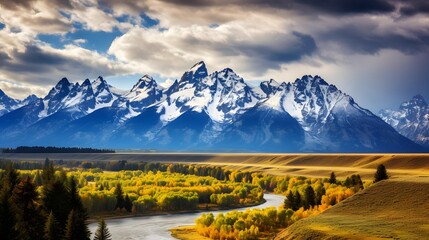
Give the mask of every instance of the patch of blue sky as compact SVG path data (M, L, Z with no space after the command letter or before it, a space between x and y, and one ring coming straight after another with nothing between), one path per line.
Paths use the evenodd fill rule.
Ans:
M1 22L0 23L0 30L4 29L5 28L5 24Z
M66 37L70 42L74 41L78 39L84 39L85 41L84 43L80 43L81 46L86 48L88 49L95 50L98 52L103 53L107 52L111 44L115 38L122 35L122 33L117 29L115 29L111 32L96 31L82 30L82 29L74 32L68 33L67 32Z
M87 30L83 29L80 24L75 23L74 25L76 30L73 32L69 32L64 35L56 35L42 34L38 35L38 39L49 44L53 47L59 49L64 48L65 45L70 44L77 44L85 48L96 51L100 53L106 53L114 39L122 34L118 29L114 29L112 32L94 31ZM76 41L80 39L84 41Z
M149 28L155 26L159 24L159 20L157 19L155 19L150 17L146 14L145 13L141 13L140 16L142 20L141 21L141 25L147 28Z
M56 34L55 35L49 34L39 34L38 37L39 40L48 44L55 48L60 49L64 48L65 42L64 36Z

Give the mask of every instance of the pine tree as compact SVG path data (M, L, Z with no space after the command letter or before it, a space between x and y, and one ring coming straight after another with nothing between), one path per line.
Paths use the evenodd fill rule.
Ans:
M374 176L374 183L377 182L388 179L389 178L387 172L387 171L384 165L382 164L377 167L377 170Z
M16 223L15 213L10 200L11 195L8 190L9 189L3 188L2 188L0 192L0 235L2 239L8 239L13 240L18 239L17 233L14 228Z
M116 201L115 210L117 209L121 209L120 210L124 207L124 200L123 193L122 189L121 184L118 183L114 193L116 196Z
M65 240L69 240L78 239L77 236L77 215L74 210L71 210L68 216L67 225L66 224Z
M54 216L53 212L51 211L45 225L44 234L44 239L47 240L54 240L61 239L61 232L62 232L60 227Z
M329 183L334 184L336 184L337 180L336 182L336 176L334 172L331 172L330 178L329 179Z
M316 197L316 205L320 205L322 200L323 195L327 194L326 193L326 191L324 187L323 186L319 189L321 190L317 192Z
M42 181L44 185L45 185L54 180L55 178L55 171L53 165L53 163L47 158L46 157L44 164L42 172Z
M37 202L38 198L38 194L35 185L31 182L30 176L24 179L17 185L15 187L11 198L14 204L17 220L15 227L19 235L19 239L41 239L43 236L43 218L40 213L40 209Z
M43 182L42 183L42 178L40 174L40 172L38 169L34 177L33 182L34 182L36 186L41 186Z
M101 219L101 220L98 224L98 228L96 232L95 233L94 240L111 240L111 235L104 220L105 219Z
M57 179L57 180L48 182L43 188L42 195L42 204L45 210L45 214L52 212L55 217L57 222L61 229L65 228L68 216L71 209L70 196L69 192L63 182Z
M294 209L295 203L295 197L292 191L289 191L286 198L285 197L284 204L286 209L290 208L293 209Z
M66 228L65 237L66 240L77 240L75 239L84 240L89 240L90 238L90 234L91 234L82 216L79 212L74 209L72 209L68 217Z
M302 207L303 206L300 193L298 192L300 191L296 191L295 197L295 201L293 210L295 211Z
M80 210L83 209L83 204L78 192L79 190L75 178L72 176L69 181L69 188L70 200L71 208Z
M307 186L305 190L305 194L304 199L305 197L305 209L309 209L312 206L316 205L316 198L314 190L312 187L313 186Z
M133 205L130 199L129 198L128 194L126 194L124 201L124 208L125 208L127 212L131 212Z
M67 224L66 229L65 238L70 240L75 239L89 239L90 234L91 234L86 223L88 219L88 215L86 210L83 206L83 204L78 192L78 189L76 181L72 176L69 181L69 198L71 210L68 216Z
M2 188L3 188L7 191L10 197L12 194L12 192L16 185L20 182L19 175L19 174L15 168L14 168L12 163L10 162L9 162L6 167L6 170L4 175L2 179L3 181Z

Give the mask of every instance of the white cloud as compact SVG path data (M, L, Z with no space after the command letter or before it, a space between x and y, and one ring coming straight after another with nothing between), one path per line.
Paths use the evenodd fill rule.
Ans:
M121 1L73 0L69 1L55 0L6 2L0 13L0 21L6 25L0 32L0 88L7 88L19 95L27 95L21 86L29 86L29 90L41 93L41 89L47 89L64 75L76 81L88 77L134 74L159 74L163 78L177 78L197 61L204 60L210 71L220 70L229 66L246 79L253 80L265 80L271 78L286 81L290 81L305 74L319 74L349 93L365 106L377 106L386 105L382 98L388 94L394 96L398 88L410 89L404 92L418 91L419 87L404 86L402 79L413 76L413 86L425 86L426 81L421 78L429 75L427 68L418 61L428 61L423 57L429 50L429 18L422 14L409 17L399 17L398 12L381 14L333 14L329 6L318 12L310 6L304 6L297 10L282 4L283 2L267 1L263 3L254 2L245 4L241 1L185 1L153 0L141 1L125 0ZM118 28L123 34L114 40L107 53L101 53L81 47L86 39L74 39L73 43L57 49L36 39L39 34L50 34L63 35L75 31L78 25L89 31L112 31ZM151 29L141 26L143 12L150 17L159 20L159 25ZM377 91L386 93L376 97ZM371 86L371 90L365 91L366 86ZM367 92L372 97L364 97ZM391 104L394 97L389 97ZM397 58L397 62L391 60Z
M233 21L226 23L214 28L207 26L196 25L186 26L172 26L167 29L162 29L135 27L113 41L108 53L114 55L120 60L130 62L139 67L136 71L143 71L151 73L158 73L166 77L177 77L196 62L202 60L206 61L213 69L219 70L226 67L231 67L241 73L253 78L271 68L278 68L281 62L296 61L304 55L310 55L316 50L311 41L311 37L306 37L287 29L291 21L284 21L277 17L256 14L252 14L245 19Z

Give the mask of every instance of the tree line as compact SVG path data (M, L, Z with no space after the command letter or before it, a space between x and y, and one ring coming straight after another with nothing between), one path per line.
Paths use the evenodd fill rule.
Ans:
M110 149L99 149L93 148L71 147L58 147L50 146L46 147L42 146L19 146L15 148L5 148L1 151L4 153L115 153L115 151Z

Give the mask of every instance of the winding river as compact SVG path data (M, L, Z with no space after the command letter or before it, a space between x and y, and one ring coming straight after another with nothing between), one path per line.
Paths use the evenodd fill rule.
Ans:
M180 226L193 225L195 224L194 220L202 214L201 211L196 213L191 213L175 214L155 216L134 217L128 218L106 220L108 227L113 239L144 239L151 240L174 239L170 234L169 229ZM272 194L265 194L266 203L250 208L264 208L272 206L277 207L281 205L284 200L284 196ZM97 227L97 223L93 223L88 226L92 233L94 233ZM226 210L224 211L217 211L214 213L225 213L232 210ZM234 209L237 210L243 210L247 208Z

